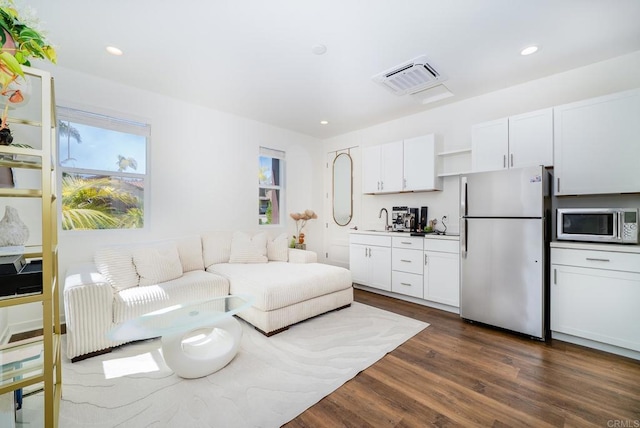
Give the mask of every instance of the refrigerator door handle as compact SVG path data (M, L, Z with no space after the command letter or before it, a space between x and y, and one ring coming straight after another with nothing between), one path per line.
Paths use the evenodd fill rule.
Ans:
M461 223L460 238L460 254L461 258L466 259L467 255L467 219L463 218Z
M467 207L467 177L461 177L461 186L460 205L461 209L460 211L462 216L466 216L468 212Z

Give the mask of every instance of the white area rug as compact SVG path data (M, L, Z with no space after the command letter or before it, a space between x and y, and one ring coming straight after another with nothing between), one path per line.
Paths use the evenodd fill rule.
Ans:
M294 418L417 333L426 328L428 324L355 302L350 308L326 314L304 322L270 338L265 337L243 321L243 336L239 353L230 364L218 372L203 378L187 380L174 375L163 362L158 339L129 344L110 353L71 364L68 359L63 367L63 391L59 421L61 428L114 427L205 427L218 428L241 427L278 427Z

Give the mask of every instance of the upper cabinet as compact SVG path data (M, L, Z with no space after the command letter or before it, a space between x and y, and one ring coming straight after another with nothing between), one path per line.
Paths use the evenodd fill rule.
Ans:
M404 140L404 174L403 191L441 190L441 179L437 177L436 162L436 143L434 134Z
M399 141L363 148L363 193L371 194L437 190L441 190L441 179L437 177L435 150L436 146L435 135L432 134Z
M538 165L553 166L553 109L549 108L475 125L472 128L472 171L487 171Z
M403 141L399 141L380 145L367 147L363 151L363 193L390 193L402 191L403 183Z
M640 192L640 175L639 171L640 147L640 89L628 91L559 106L554 108L555 165L554 169L555 195L567 195L629 193Z

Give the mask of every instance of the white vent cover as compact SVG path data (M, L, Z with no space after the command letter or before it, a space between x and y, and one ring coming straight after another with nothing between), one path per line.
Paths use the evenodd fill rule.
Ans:
M427 62L426 56L421 56L372 77L373 80L385 86L397 95L411 94L425 89L438 84L446 79L436 71L434 67Z

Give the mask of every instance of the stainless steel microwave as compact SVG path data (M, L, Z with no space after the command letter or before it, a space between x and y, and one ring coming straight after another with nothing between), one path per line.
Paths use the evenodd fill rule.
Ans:
M557 239L566 240L628 244L638 244L638 209L630 208L571 208L571 209L557 209Z

